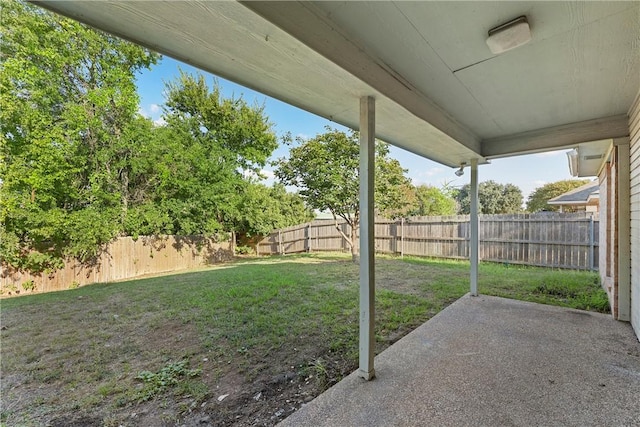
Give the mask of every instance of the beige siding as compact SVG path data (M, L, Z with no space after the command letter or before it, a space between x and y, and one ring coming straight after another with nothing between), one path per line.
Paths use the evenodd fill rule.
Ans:
M638 338L640 339L640 90L629 113L630 123L630 183L631 225L631 321Z
M609 194L610 190L609 183L609 165L607 164L599 177L600 186L599 209L600 220L599 235L599 272L602 286L608 292L611 301L610 291L612 286L611 279L610 263L608 258L609 238L609 225L610 211L611 207L609 201Z

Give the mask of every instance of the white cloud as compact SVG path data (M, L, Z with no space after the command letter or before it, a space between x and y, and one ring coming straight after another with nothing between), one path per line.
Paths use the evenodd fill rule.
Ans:
M258 181L270 187L275 181L275 174L272 170L262 169L259 176L252 170L243 170L242 173L244 178Z
M446 168L436 167L420 171L416 174L414 176L410 177L414 185L421 185L426 184L431 185L438 186L434 180L434 177L440 176L448 170L444 169Z
M270 170L263 169L259 172L265 177L266 180L271 180L273 181L275 177L275 173L274 172Z
M423 174L427 177L431 177L442 173L446 171L445 170L444 168L433 168L421 173Z
M149 104L147 107L142 106L138 109L138 113L144 117L153 120L155 125L160 126L166 123L161 117L162 107L157 104Z

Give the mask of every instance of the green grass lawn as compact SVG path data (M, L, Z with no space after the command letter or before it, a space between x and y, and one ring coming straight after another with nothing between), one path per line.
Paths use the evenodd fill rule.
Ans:
M357 367L358 331L358 267L344 254L312 254L238 261L203 271L117 283L93 285L67 291L5 299L1 301L2 339L2 398L1 421L7 425L172 425L188 420L216 425L274 424ZM469 291L469 263L465 262L404 258L379 257L377 261L376 330L378 353ZM479 292L484 294L603 312L608 310L607 298L594 273L511 266L484 263L480 265Z

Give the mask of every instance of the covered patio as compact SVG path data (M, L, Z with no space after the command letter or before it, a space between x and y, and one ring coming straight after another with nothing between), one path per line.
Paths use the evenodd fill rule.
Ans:
M466 295L376 357L376 379L365 383L354 373L285 419L280 426L527 426L542 425L587 426L605 425L626 426L640 425L640 347L629 324L615 321L608 315L485 296L473 297Z
M635 425L640 423L640 365L637 340L630 325L605 316L484 297L466 297L374 359L375 285L373 223L374 142L375 137L453 168L471 169L470 292L478 295L478 169L494 158L561 149L576 149L577 175L594 177L614 163L615 193L611 198L610 245L611 302L615 319L630 321L640 337L640 11L639 2L172 2L79 2L36 1L40 5L163 53L360 131L361 272L360 277L360 367L358 371L286 421L286 425L568 425Z

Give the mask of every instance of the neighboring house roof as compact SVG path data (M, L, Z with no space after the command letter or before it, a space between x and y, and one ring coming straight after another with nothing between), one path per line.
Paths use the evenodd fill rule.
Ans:
M318 220L332 220L334 219L333 215L329 212L322 212L316 211L314 212L315 218L313 219Z
M548 205L583 205L596 203L599 199L599 184L597 180L591 182L548 200Z

